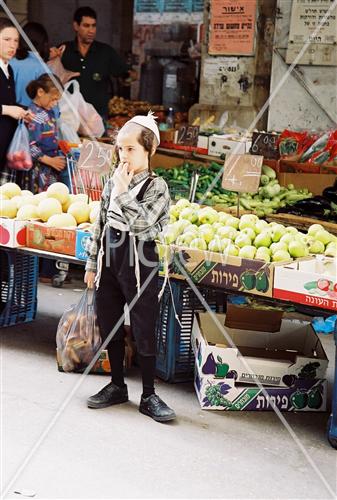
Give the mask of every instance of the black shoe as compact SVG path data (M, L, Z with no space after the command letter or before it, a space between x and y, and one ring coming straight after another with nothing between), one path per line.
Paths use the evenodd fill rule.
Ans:
M158 395L154 394L146 398L142 397L141 398L139 409L140 412L152 418L156 421L161 422L166 422L175 419L176 415L174 411L166 405Z
M102 389L96 394L88 398L87 403L88 408L94 408L96 409L103 408L117 404L123 403L128 401L128 393L127 386L121 388L117 386L111 382Z

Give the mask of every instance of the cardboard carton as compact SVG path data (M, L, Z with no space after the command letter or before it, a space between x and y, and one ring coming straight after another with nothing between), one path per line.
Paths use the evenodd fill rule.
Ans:
M238 305L227 303L227 307L225 321L225 326L232 328L247 330L271 332L276 332L280 330L283 312L276 309L268 310L254 308L246 304Z
M321 256L317 256L311 258L292 262L275 268L273 297L293 302L336 311L337 309L337 260L333 258Z
M293 384L295 380L304 380L323 379L328 365L328 360L320 341L310 324L306 322L291 320L283 320L280 331L275 333L267 332L242 330L225 327L225 314L215 314L216 323L210 313L197 313L194 319L192 330L192 345L196 360L196 365L201 375L207 375L214 378L234 378L236 384L242 383L255 384L257 380L265 385L286 387Z
M88 239L89 239L91 234L90 231L84 230L77 230L76 233L76 240L75 257L79 259L80 260L87 260L88 257L86 251L86 244Z
M279 410L285 412L302 411L307 412L311 411L318 412L322 412L326 411L327 405L327 380L298 380L292 387L263 387L264 391L258 386L248 386L238 385L234 383L233 379L229 379L215 380L210 377L201 375L196 369L194 383L196 392L201 408L211 410L244 411L272 411L275 405Z
M51 252L64 254L73 256L75 255L76 239L76 229L65 229L49 227L46 224L38 222L29 222L27 225L27 240L26 245L27 247L39 249Z
M15 248L27 245L26 244L26 229L27 221L20 221L13 219L4 218L0 218L0 245L11 248Z

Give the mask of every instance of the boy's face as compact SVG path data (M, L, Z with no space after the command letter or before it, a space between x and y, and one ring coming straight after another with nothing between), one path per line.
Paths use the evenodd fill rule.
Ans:
M120 161L122 164L127 163L128 165L128 172L132 171L135 173L137 173L148 168L148 153L142 145L138 142L139 132L139 127L135 128L130 126L120 131L118 135L116 144L119 155Z
M15 56L16 51L18 47L19 40L19 36L18 32L15 28L9 27L3 29L0 33L0 58L7 62L13 57Z

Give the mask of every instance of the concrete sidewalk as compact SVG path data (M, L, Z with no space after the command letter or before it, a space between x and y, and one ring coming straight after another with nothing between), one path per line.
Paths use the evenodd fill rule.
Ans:
M86 398L108 382L108 377L97 375L83 376L57 372L55 356L55 334L59 317L68 305L79 300L81 284L76 282L61 289L39 284L39 312L35 322L1 330L2 428L1 438L2 458L2 487L15 479L4 498L25 498L14 493L18 490L27 489L35 491L37 499L68 498L247 498L265 499L284 498L324 499L336 497L336 452L329 445L326 438L327 413L313 413L283 414L306 450L306 457L273 412L222 412L202 411L195 395L192 383L171 385L158 381L157 391L176 411L179 418L172 424L159 424L137 412L142 385L136 369L131 370L127 377L130 399L129 403L101 410L86 409ZM329 359L334 360L334 343L331 335L321 337ZM310 465L307 457L313 460L322 477ZM329 369L330 388L332 382L334 362ZM81 384L73 395L72 390L80 380ZM64 403L64 409L59 414L59 409Z

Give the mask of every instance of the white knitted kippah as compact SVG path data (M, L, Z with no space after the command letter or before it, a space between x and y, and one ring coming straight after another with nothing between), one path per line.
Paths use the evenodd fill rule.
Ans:
M160 142L160 136L158 127L156 122L156 118L151 110L150 112L149 110L148 115L145 116L141 115L136 115L125 124L126 125L130 123L135 123L147 128L153 132L158 141L158 145Z

